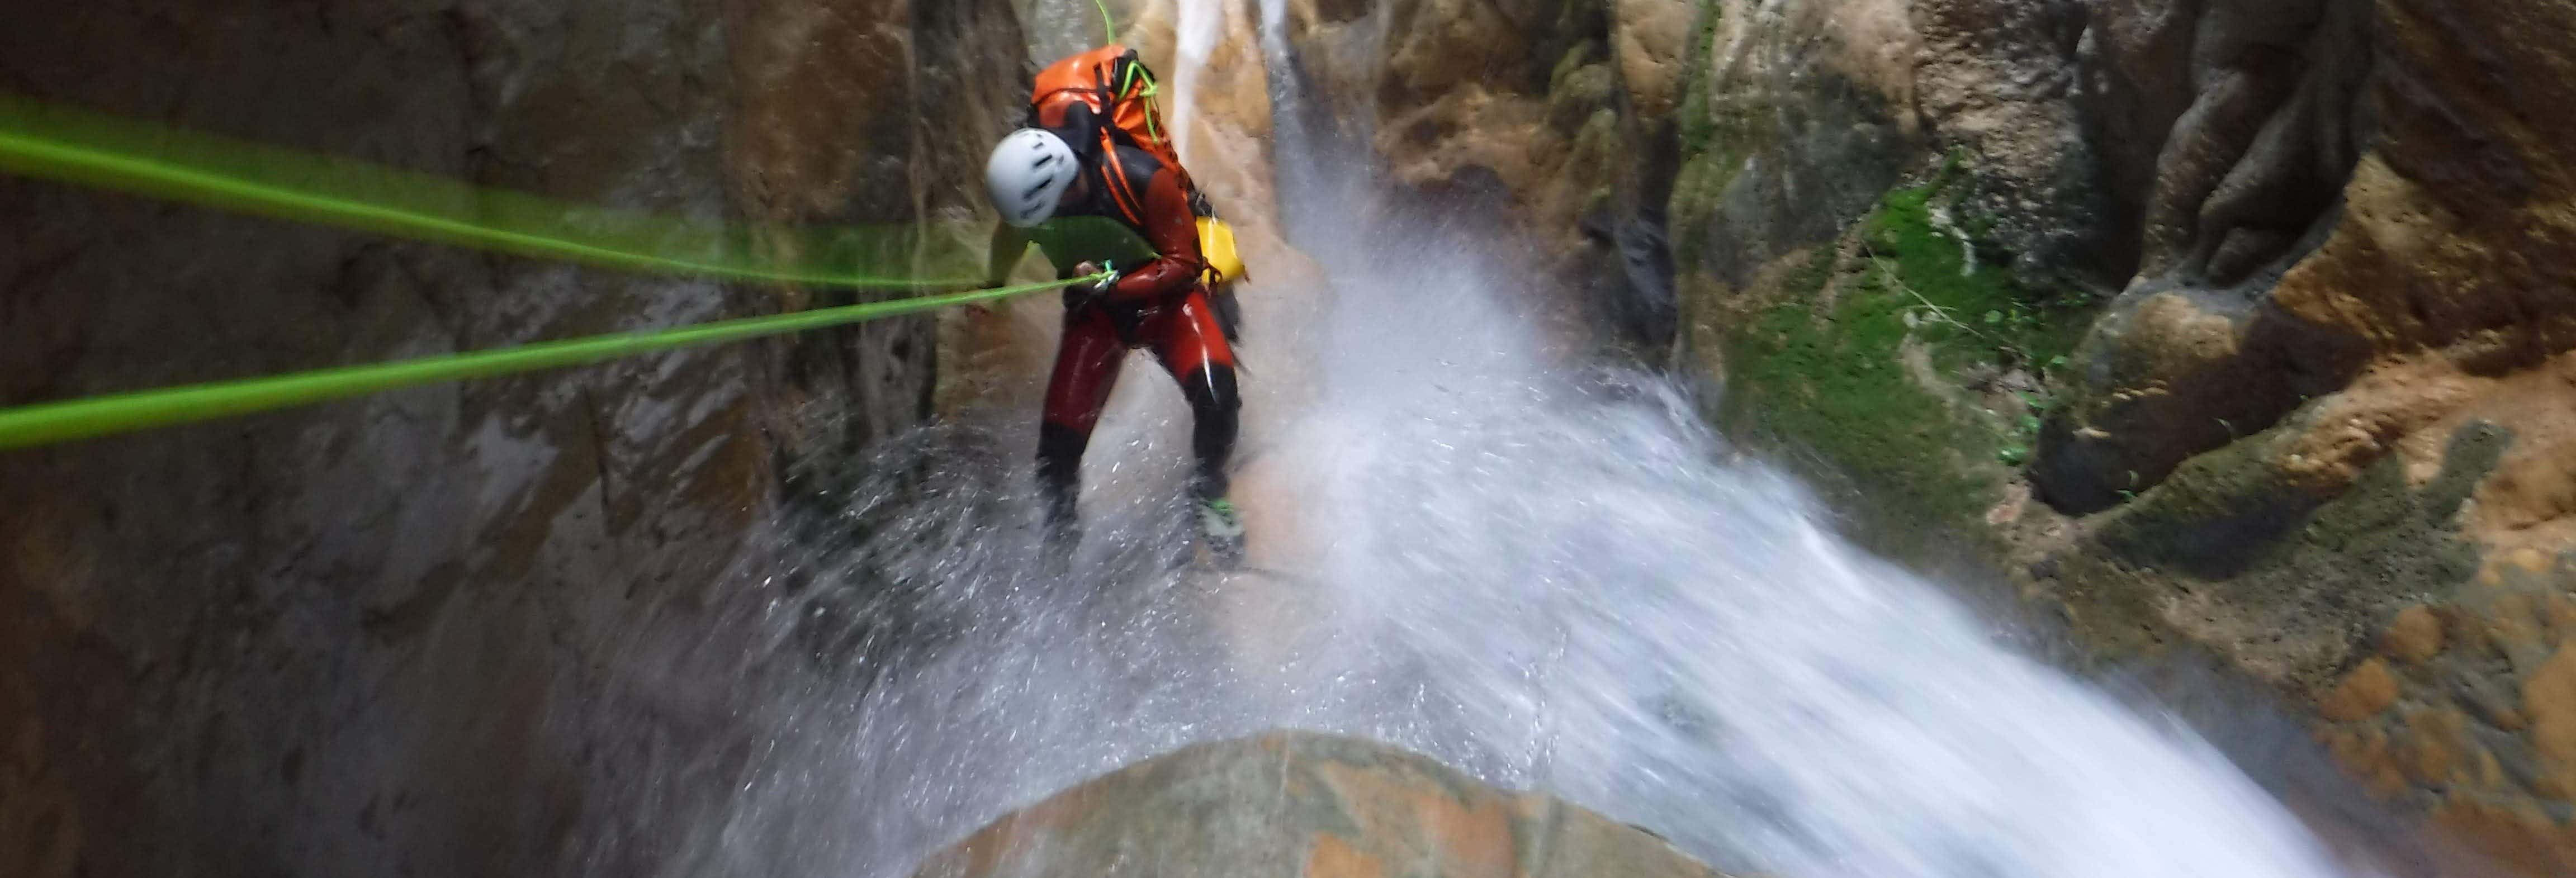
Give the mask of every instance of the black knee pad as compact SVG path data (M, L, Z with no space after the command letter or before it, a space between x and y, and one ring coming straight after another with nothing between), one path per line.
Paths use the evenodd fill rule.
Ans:
M1209 365L1197 371L1181 382L1185 398L1195 413L1203 416L1210 414L1234 415L1241 408L1235 369L1229 366Z
M1048 518L1052 522L1062 523L1072 519L1078 490L1080 464L1089 436L1088 432L1052 423L1042 423L1036 458L1036 476Z
M1238 434L1240 402L1234 370L1229 367L1211 366L1193 374L1183 382L1184 393L1193 411L1193 451L1198 463L1194 489L1205 499L1224 497L1228 489L1226 467Z
M1041 427L1036 457L1038 478L1042 484L1051 488L1073 484L1078 478L1080 462L1089 438L1088 432L1052 423L1043 423Z

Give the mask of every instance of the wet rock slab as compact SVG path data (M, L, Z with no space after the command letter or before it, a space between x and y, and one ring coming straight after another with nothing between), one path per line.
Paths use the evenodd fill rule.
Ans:
M1546 796L1494 789L1420 756L1360 740L1296 732L1275 732L1257 738L1194 746L1103 776L991 824L923 865L916 878L959 878L1123 875L1335 878L1525 876L1532 878L1613 875L1641 878L1707 878L1718 875L1651 834Z

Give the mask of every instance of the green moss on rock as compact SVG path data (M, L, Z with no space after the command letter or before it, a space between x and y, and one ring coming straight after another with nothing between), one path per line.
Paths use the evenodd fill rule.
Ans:
M2010 255L1997 251L1986 236L1990 225L1977 218L1952 216L1942 200L1967 184L1963 159L1953 156L1929 183L1893 190L1864 224L1863 245L1876 270L1867 279L1916 304L1922 339L1937 349L1939 365L1953 370L1982 363L2037 372L2064 364L2099 308L2079 289L2022 282L2009 269Z
M1550 94L1548 111L1549 123L1560 130L1568 130L1587 123L1597 114L1608 113L1616 120L1616 92L1618 87L1616 74L1606 63L1595 63L1578 68L1562 77Z
M1925 182L1891 191L1839 248L1820 249L1806 264L1763 292L1726 334L1727 396L1720 410L1720 422L1759 445L1798 450L1858 496L1859 519L1888 549L1985 532L1974 525L2028 451L2047 403L2036 379L2077 340L2090 313L2080 297L2021 282L2008 268L2009 260L1981 241L1978 223L1948 215L1947 201L1965 181L1960 161L1952 160Z
M1741 159L1713 152L1703 152L1690 155L1677 175L1667 208L1668 236L1676 269L1686 274L1696 272L1702 262L1711 223L1717 212L1719 201L1741 166Z
M1991 501L1991 487L1966 476L1958 450L1978 438L1954 421L1943 403L1906 375L1900 348L1908 334L1901 301L1883 294L1840 295L1831 308L1819 314L1813 300L1824 290L1838 260L1833 251L1821 251L1788 287L1809 293L1764 308L1736 333L1726 357L1731 376L1722 417L1764 441L1812 450L1832 467L1869 490L1881 512L1946 521L1969 518Z
M1568 77L1577 71L1593 63L1595 59L1595 44L1589 41L1577 43L1566 52L1552 69L1549 86L1549 94L1555 94L1565 90Z
M1695 19L1696 35L1685 48L1683 77L1684 87L1677 129L1684 155L1696 155L1707 152L1715 136L1716 123L1711 108L1711 56L1717 28L1722 18L1720 4L1714 0L1700 0Z
M2143 652L2175 629L2296 692L2320 693L2350 661L2357 643L2397 609L2429 596L2441 597L2470 581L2479 568L2478 551L2460 533L2455 515L2512 444L2511 432L2485 422L2470 422L2451 437L2439 473L2419 488L2408 482L2403 458L2393 454L2364 469L2355 483L2328 498L2303 492L2273 464L2308 425L2291 423L2191 460L2166 481L2109 514L2084 541L2043 566L2050 588L2074 610L2080 639L2101 655ZM2166 610L2187 601L2196 609L2179 616Z

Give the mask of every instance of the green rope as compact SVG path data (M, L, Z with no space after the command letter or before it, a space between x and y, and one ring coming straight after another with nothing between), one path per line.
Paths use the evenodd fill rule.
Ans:
M279 409L428 384L507 375L586 364L692 346L709 345L832 327L1066 287L1110 277L1104 273L1068 280L720 321L673 329L619 333L482 351L453 353L387 363L360 365L222 382L173 387L0 409L0 451Z
M950 288L971 285L972 261L960 246L933 247L946 243L927 226L749 228L563 204L520 193L468 186L458 181L140 123L0 93L0 172L51 179L279 218L621 270L699 276L727 280L863 288ZM924 278L912 265L925 252L960 278ZM756 240L797 257L794 264L748 257ZM960 226L948 236L967 242L978 238ZM848 269L871 264L896 270L869 273Z
M1106 0L1094 0L1103 20L1106 40L1104 44L1114 44L1118 42L1114 21L1106 5Z
M1159 81L1149 73L1140 74L1145 84L1144 89L1137 94L1137 99L1147 102L1148 108L1146 115L1148 135L1158 141L1168 142L1168 138L1159 128L1159 108L1154 105L1159 93ZM1134 69L1142 71L1143 67L1140 62Z

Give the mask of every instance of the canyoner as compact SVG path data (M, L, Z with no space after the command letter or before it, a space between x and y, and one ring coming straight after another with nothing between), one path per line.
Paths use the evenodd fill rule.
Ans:
M1038 75L1025 126L1001 140L987 162L988 191L1003 220L994 230L986 281L999 286L1034 244L1053 266L1060 280L1107 272L1106 280L1066 288L1063 334L1046 393L1036 457L1051 556L1061 566L1081 540L1078 506L1081 460L1129 349L1148 349L1179 384L1192 412L1195 469L1190 483L1204 548L1221 567L1238 566L1244 554L1244 528L1229 495L1228 467L1240 424L1236 354L1240 317L1230 287L1244 276L1231 228L1215 215L1182 166L1154 105L1156 81L1131 48L1114 44L1061 59Z

